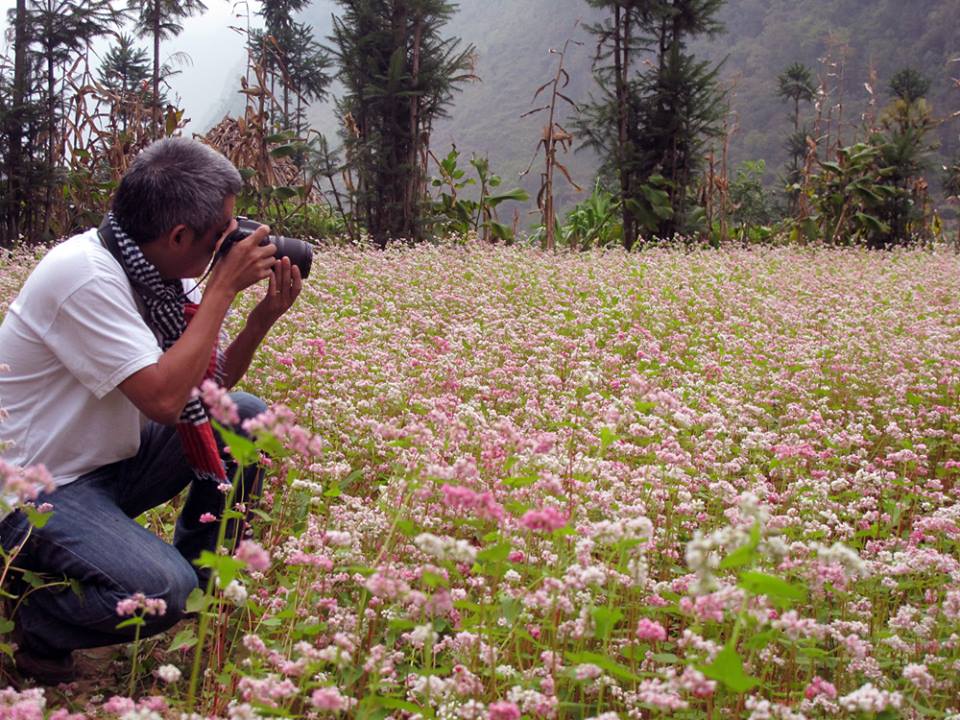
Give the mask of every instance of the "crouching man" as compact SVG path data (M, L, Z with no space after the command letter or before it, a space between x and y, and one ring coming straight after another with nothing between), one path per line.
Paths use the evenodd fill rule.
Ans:
M55 246L34 269L0 326L0 364L10 368L0 375L0 400L10 416L0 426L2 459L19 466L45 465L58 487L36 501L54 506L46 526L34 529L19 510L0 520L0 540L7 552L22 545L15 565L58 578L70 578L80 593L62 586L30 592L14 619L17 670L47 684L68 681L74 673L72 651L131 640L132 628L118 630L117 603L137 593L166 602L165 615L147 615L141 634L161 632L183 618L187 596L198 584L198 569L191 563L204 550L214 550L218 523L208 521L223 512L225 483L234 470L193 389L211 376L227 389L239 381L268 330L291 306L302 288L299 270L286 258L276 260L274 244L259 245L269 232L262 226L216 261L201 300L192 280L204 274L221 240L235 228L234 203L242 184L238 171L224 156L196 141L178 138L158 141L139 154L122 179L104 224ZM220 328L235 295L268 278L267 290L232 343L223 350L219 344ZM190 485L171 546L134 521L138 515L173 498ZM234 393L241 420L263 412L264 403L249 394ZM250 493L258 482L258 467L245 468L237 497Z

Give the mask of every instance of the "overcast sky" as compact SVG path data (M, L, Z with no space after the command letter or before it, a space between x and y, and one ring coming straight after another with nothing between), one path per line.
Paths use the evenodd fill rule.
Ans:
M238 86L238 79L244 68L244 37L229 26L247 26L247 2L236 3L231 0L206 0L207 12L198 17L187 18L183 23L184 31L177 38L161 44L161 62L165 61L176 52L186 52L192 60L192 65L176 66L182 72L169 80L173 90L182 100L181 104L191 121L185 132L203 132L222 118L217 116L221 112L225 102ZM0 0L0 26L5 34L7 26L7 11L15 6L17 0ZM261 25L260 19L255 14L260 2L252 0L250 4L250 25L254 27ZM94 47L94 52L102 55L110 41L99 41ZM138 42L152 55L148 38ZM5 51L9 44L5 36L0 41Z

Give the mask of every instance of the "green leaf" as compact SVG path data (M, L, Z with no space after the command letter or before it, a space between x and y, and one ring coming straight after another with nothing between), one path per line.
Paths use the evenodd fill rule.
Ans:
M53 513L53 511L45 512L41 512L29 505L25 505L20 508L25 514L30 524L37 529L41 529L46 525Z
M500 603L501 609L501 615L508 623L513 624L522 610L522 605L517 599L507 596L503 596Z
M274 188L274 192L273 193L274 197L280 200L287 200L293 197L297 196L297 189L287 186L279 186Z
M639 682L642 678L634 673L626 666L613 660L608 656L592 652L584 651L582 652L567 652L566 656L568 663L575 664L585 664L587 663L596 665L613 676L631 682Z
M341 496L341 489L337 483L332 483L324 492L322 496L330 498L336 498Z
M883 222L875 216L860 212L856 212L855 216L862 224L870 228L872 232L881 233L889 233L891 229L889 225ZM878 197L878 202L881 201Z
M135 615L122 621L116 625L116 629L123 629L127 627L136 626L142 626L146 623L143 617Z
M175 636L167 652L174 652L180 650L191 648L196 644L197 640L192 625L179 631ZM188 599L188 611L189 609L189 597Z
M45 583L44 579L38 574L32 571L26 570L21 573L22 580L34 588L38 588L44 585Z
M11 620L4 618L0 618L0 634L7 634L11 632L15 627L15 623Z
M759 650L767 646L773 639L777 633L773 630L769 630L752 635L744 641L744 646L751 650Z
M186 610L191 613L195 613L203 611L208 606L209 598L200 587L194 588L188 596L186 602Z
M519 476L506 478L500 482L505 486L513 489L527 487L537 482L539 478L537 475L531 475L527 476Z
M608 638L619 621L624 617L622 612L618 609L605 607L594 608L591 613L595 627L595 636L597 639L604 640Z
M511 545L507 542L500 542L477 553L477 560L486 563L499 563L506 560L511 550Z
M806 589L800 585L792 584L778 577L757 571L747 571L740 574L739 586L754 595L764 595L782 604L788 605L793 602L802 602L806 597Z
M493 205L497 205L504 201L512 200L522 202L529 200L529 194L524 190L520 188L515 188L505 193L489 196L486 201Z
M220 555L207 551L202 551L200 557L195 563L202 567L211 568L219 579L221 589L226 587L236 576L236 572L245 566L243 562L235 559L230 556Z
M655 662L663 664L679 664L683 661L680 657L672 653L656 653L651 656L651 659Z
M743 693L756 686L759 682L756 678L749 676L744 673L742 660L735 650L728 645L721 650L711 664L697 668L704 674L710 678L721 682L731 690L737 693Z
M254 442L240 435L233 432L214 420L213 422L214 426L222 439L229 449L230 453L240 465L248 466L256 464L259 460L259 453Z
M415 523L408 519L401 519L396 522L397 529L404 535L408 537L412 537L419 534L419 528Z
M434 717L434 713L431 707L422 707L402 699L390 697L376 697L375 700L380 707L392 710L402 710L422 716L430 718Z
M756 550L759 545L760 539L760 530L759 523L755 523L751 530L749 541L726 556L719 564L719 569L727 569L745 566L746 565L752 565L756 557Z
M448 584L447 580L441 575L427 571L423 571L420 578L423 583L430 588L435 588L439 586L444 586L445 588Z
M600 431L599 437L601 442L600 446L601 452L605 451L607 448L619 439L619 437L612 429L604 427Z

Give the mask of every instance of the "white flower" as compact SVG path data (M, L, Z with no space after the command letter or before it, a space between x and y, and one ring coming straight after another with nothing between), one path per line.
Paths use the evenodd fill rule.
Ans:
M160 679L166 683L174 683L180 680L182 675L180 670L175 666L171 664L168 664L157 667L156 674Z
M858 689L842 697L838 701L841 707L849 712L872 712L876 713L884 711L888 707L899 708L902 702L902 696L897 692L891 692L879 689L868 682Z
M241 605L246 601L248 594L244 585L239 580L232 580L223 592L224 598L235 605Z
M163 720L161 715L154 711L143 708L140 709L130 710L120 716L120 720Z
M430 533L421 533L413 540L417 547L426 554L441 561L450 561L467 564L472 564L476 557L477 550L467 541L446 536L437 536Z
M332 530L328 530L326 533L326 538L329 544L333 546L343 547L351 545L352 541L352 537L350 533L342 531Z
M438 637L431 624L427 623L416 627L409 635L411 644L418 648L422 648L426 645L433 645L436 641Z
M869 574L869 568L866 562L862 560L854 550L838 542L828 547L819 544L815 545L818 559L839 564L847 573L851 577L867 577Z

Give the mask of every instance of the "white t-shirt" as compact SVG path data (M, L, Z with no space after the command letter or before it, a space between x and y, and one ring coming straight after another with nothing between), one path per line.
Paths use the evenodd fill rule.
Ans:
M0 404L10 415L0 426L0 444L11 443L0 457L17 466L45 465L59 486L97 468L137 454L144 417L116 386L134 373L157 362L162 353L157 339L139 312L130 283L119 263L101 243L94 229L59 244L41 260L10 307L0 329L0 364L10 365L9 372L0 372Z

